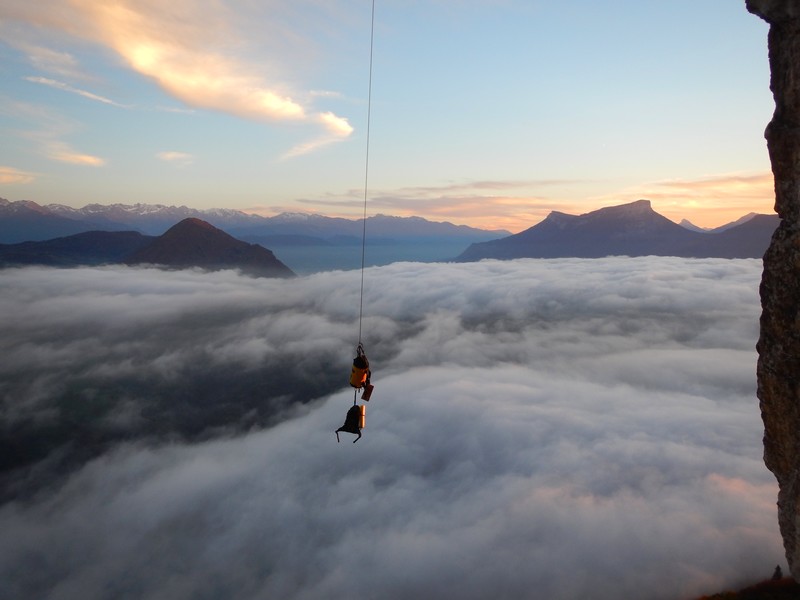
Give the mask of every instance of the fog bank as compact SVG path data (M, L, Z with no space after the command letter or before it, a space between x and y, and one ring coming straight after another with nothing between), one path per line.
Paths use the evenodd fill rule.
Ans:
M333 436L354 396L345 387L357 335L358 273L322 273L289 281L253 280L228 272L209 274L129 269L26 269L3 272L0 318L2 330L2 426L8 437L21 422L33 432L71 417L86 435L106 434L102 446L64 482L0 506L0 596L49 598L381 598L687 598L767 577L783 558L775 511L777 486L761 460L761 424L754 390L760 261L608 258L600 260L528 260L452 265L403 263L367 270L364 331L376 386L361 441ZM194 395L212 381L221 382L197 409L189 396L174 404L175 390L187 385ZM107 398L89 413L75 410L93 398ZM153 411L167 417L151 432ZM214 398L231 412L220 416ZM192 444L189 429L203 432Z

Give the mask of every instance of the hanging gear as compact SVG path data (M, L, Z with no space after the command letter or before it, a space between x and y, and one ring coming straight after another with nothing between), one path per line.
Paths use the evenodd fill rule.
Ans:
M359 342L356 353L357 355L353 361L349 383L355 390L363 389L362 400L369 401L373 388L375 387L370 384L371 374L370 365L363 348L363 345Z
M369 60L369 77L366 128L366 141L364 173L364 211L362 225L361 263L360 275L361 277L359 299L358 336L357 355L353 361L349 383L354 389L354 396L353 405L348 411L343 426L336 430L337 444L339 440L339 431L357 434L353 444L361 438L361 429L365 427L365 405L357 405L357 395L359 390L363 390L361 397L363 401L369 401L373 388L370 382L371 374L369 363L362 344L362 331L364 296L364 284L366 241L367 202L368 196L371 108L375 11L375 0L372 1Z
M349 409L346 415L344 424L340 428L335 431L337 439L337 443L340 441L339 436L339 432L345 432L354 434L358 436L353 442L354 443L358 441L361 437L361 429L365 427L365 411L366 407L363 405L357 405L354 403Z

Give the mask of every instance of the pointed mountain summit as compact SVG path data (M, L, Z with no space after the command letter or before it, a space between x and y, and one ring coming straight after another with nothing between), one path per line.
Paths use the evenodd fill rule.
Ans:
M687 219L683 218L679 223L679 225L691 231L703 233L708 232L709 230L696 225Z
M612 255L640 256L649 254L664 255L676 255L681 244L688 242L695 235L702 235L687 230L654 211L649 200L639 200L632 203L604 208L578 216L553 211L542 222L520 233L498 240L473 244L456 260L463 261L479 260L483 258L498 258L507 259L529 257L544 258L571 257L594 258Z
M291 277L295 274L269 250L257 244L251 244L240 241L205 221L195 218L186 218L172 227L147 246L133 253L124 262L129 265L142 264L153 264L176 268L185 268L198 267L209 270L238 269L249 275L267 277Z
M767 214L753 223L753 219L718 234L693 231L675 223L654 211L649 200L639 200L631 203L604 208L578 216L553 211L542 222L520 233L496 240L473 244L455 260L462 262L476 261L486 258L504 259L525 258L598 258L608 256L667 256L692 257L760 258L768 245L772 230L778 223Z

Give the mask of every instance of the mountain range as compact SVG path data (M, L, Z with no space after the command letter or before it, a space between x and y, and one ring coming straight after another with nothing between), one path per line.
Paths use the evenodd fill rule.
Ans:
M131 265L150 264L173 269L200 268L207 270L236 269L247 275L262 277L291 277L295 274L269 250L257 244L251 244L236 239L225 232L204 221L194 218L185 218L160 236L146 236L138 232L124 231L91 231L39 242L28 241L15 244L0 244L0 267L37 264L62 267L121 263Z
M334 269L359 268L364 221L303 214L287 213L267 218L227 209L201 211L194 209L156 205L89 205L80 210L58 205L41 206L29 201L9 202L0 198L0 243L0 265L43 264L62 266L113 263L155 263L174 267L239 268L248 273L280 276ZM517 234L428 221L418 217L390 217L383 215L367 218L368 265L385 264L401 260L469 262L491 257L496 259L659 255L687 257L761 258L779 221L777 215L750 214L714 230L704 230L684 221L679 225L654 211L649 200L609 207L576 216L554 210L541 222ZM228 232L204 219L186 214L201 214L229 226ZM142 231L160 231L171 218L179 221L157 236ZM267 247L279 249L280 261Z
M42 241L89 231L134 231L151 236L160 235L176 223L187 218L196 218L211 224L240 240L261 245L278 253L281 260L297 273L306 274L319 271L360 268L362 236L366 223L368 250L364 259L367 266L382 265L400 261L432 262L448 260L465 250L471 243L496 239L511 234L505 230L490 231L444 222L434 222L418 217L398 217L379 215L354 220L313 214L285 213L270 217L248 214L238 210L220 209L199 210L186 207L142 204L87 205L79 209L58 204L40 205L31 201L11 201L0 199L0 243L9 244L30 241Z
M15 243L25 241L41 241L87 231L137 231L146 235L160 235L176 223L187 218L196 218L209 223L241 240L261 243L267 240L277 241L279 245L360 245L364 226L363 219L334 218L316 214L288 213L267 217L230 209L194 209L186 207L142 204L127 205L121 204L104 205L90 204L79 209L58 204L40 205L31 201L10 201L0 198L0 243ZM452 239L468 243L498 238L511 234L504 230L490 231L444 222L434 222L418 217L400 217L377 215L366 218L371 241L395 242Z
M595 258L614 255L631 256L658 256L740 258L761 258L768 247L772 235L779 222L777 215L753 215L737 224L705 232L679 225L654 211L649 200L639 200L632 203L604 208L578 216L554 211L541 222L524 231L500 239L472 244L455 259L460 262L476 261L487 258L504 259L527 258L555 258L568 257Z

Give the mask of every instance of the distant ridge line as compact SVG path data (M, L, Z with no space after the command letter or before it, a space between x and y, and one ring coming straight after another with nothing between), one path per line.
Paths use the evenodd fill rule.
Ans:
M771 237L779 222L777 215L748 215L731 226L705 232L689 229L673 222L653 210L649 200L639 200L631 203L603 208L580 215L570 215L554 210L541 222L519 233L495 240L474 243L454 260L458 262L469 262L488 258L499 259L532 258L598 258L608 256L667 256L709 258L761 258L768 247Z

